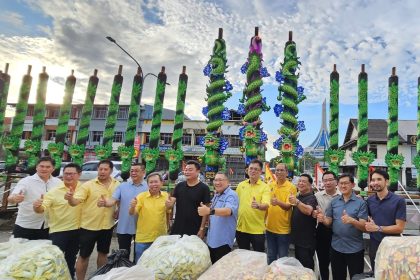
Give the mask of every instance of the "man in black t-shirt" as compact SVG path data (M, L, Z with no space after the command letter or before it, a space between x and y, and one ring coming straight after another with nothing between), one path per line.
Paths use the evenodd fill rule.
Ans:
M200 167L199 163L191 160L187 162L184 172L186 179L186 181L178 183L174 189L173 196L168 198L165 205L169 208L172 208L176 201L176 208L174 224L171 229L171 234L177 234L181 235L185 234L190 235L196 235L203 239L205 234L205 224L208 216L199 217L197 210L201 203L208 204L210 203L210 191L207 185L199 181Z
M299 179L297 186L299 193L297 197L290 195L289 200L290 204L293 205L293 209L291 223L291 233L292 241L295 246L295 256L304 267L314 270L314 262L313 258L315 250L316 240L315 241L316 229L316 219L312 217L312 213L318 204L315 196L312 191L312 186L313 180L311 176L307 174L302 174Z

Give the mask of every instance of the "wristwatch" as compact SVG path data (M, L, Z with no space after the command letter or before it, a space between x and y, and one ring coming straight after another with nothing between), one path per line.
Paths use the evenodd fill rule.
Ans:
M210 211L210 215L215 215L215 210L213 207Z

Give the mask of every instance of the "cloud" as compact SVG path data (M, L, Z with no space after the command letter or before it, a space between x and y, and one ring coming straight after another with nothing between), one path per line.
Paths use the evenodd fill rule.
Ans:
M17 13L9 11L4 11L3 10L2 15L0 18L0 22L2 22L6 24L8 24L16 28L20 28L24 25L23 16Z

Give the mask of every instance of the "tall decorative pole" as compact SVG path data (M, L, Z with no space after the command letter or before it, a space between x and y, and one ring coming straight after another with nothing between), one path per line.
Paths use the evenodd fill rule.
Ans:
M418 119L417 128L417 135L416 144L417 154L413 162L417 170L417 188L419 188L420 190L420 176L419 172L420 168L420 76L418 79L418 104L417 115Z
M63 102L61 106L59 115L57 128L56 130L55 143L48 143L48 149L52 158L54 158L55 162L55 169L53 173L54 176L58 176L60 171L64 146L66 140L66 136L68 131L68 124L70 117L72 102L76 81L74 74L74 70L71 70L71 75L67 77L65 85L65 93L63 98Z
M385 157L385 162L388 167L388 172L390 176L390 184L389 189L392 191L396 191L398 188L398 182L399 178L400 170L404 162L404 157L398 153L399 138L398 129L398 77L396 74L396 69L394 66L392 69L392 73L388 81L388 114L387 149L387 153Z
M266 67L262 67L263 56L262 51L262 41L259 35L259 28L255 26L255 35L251 38L247 62L241 67L241 72L246 75L246 84L243 93L243 97L239 100L241 104L239 105L238 112L241 114L245 113L243 120L243 127L240 131L240 137L243 142L241 150L245 155L245 161L248 165L253 159L258 158L265 162L265 155L267 136L263 131L261 126L262 122L260 116L263 111L268 111L271 109L267 104L261 93L262 92L261 87L263 84L262 78L270 76L270 75L267 71Z
M357 151L353 153L352 158L356 162L357 166L357 170L358 186L363 190L367 187L367 183L369 174L368 170L370 164L374 161L375 157L373 153L368 151L368 85L368 76L365 70L365 66L363 63L361 66L361 71L358 77L358 125L357 129L358 133L357 146Z
M160 132L162 117L163 105L165 92L166 82L167 77L165 73L165 67L162 67L161 71L158 76L154 106L152 124L150 135L150 140L148 148L144 149L142 156L146 163L146 173L147 175L155 170L157 161L159 157L159 152Z
M214 44L213 53L208 63L204 69L204 75L209 76L210 82L206 88L207 96L206 100L208 103L207 107L203 107L203 113L207 118L207 133L202 143L206 150L205 154L200 159L206 165L205 174L207 179L214 179L215 175L217 171L226 169L226 162L223 156L223 153L228 145L228 140L222 137L222 133L221 128L225 120L231 119L229 109L224 106L224 102L231 96L232 85L226 79L225 75L227 67L226 48L226 44L223 38L223 29L219 27L219 35Z
M4 127L5 113L7 105L7 101L9 90L10 80L10 76L8 73L9 63L6 63L5 69L5 73L0 73L0 82L2 85L0 88L0 139L2 139L4 134Z
M123 76L121 75L122 71L122 65L120 65L118 70L118 74L114 76L114 81L112 87L111 95L109 104L108 111L102 145L96 146L95 150L97 158L101 160L109 158L112 152L112 144L114 137L114 131L116 123L118 113L120 96L123 80Z
M129 179L131 165L135 151L134 146L134 140L135 140L138 117L139 108L141 100L141 96L143 88L143 75L141 67L138 67L136 76L134 76L129 111L128 121L125 136L125 145L119 146L118 151L122 161L121 173L121 177L125 180Z
M81 166L83 162L85 150L85 146L89 135L89 129L93 108L94 101L99 80L97 76L98 71L99 70L95 69L93 75L89 79L87 90L86 94L85 103L82 110L78 133L76 143L69 146L69 153L72 158L73 162Z
M31 138L30 140L26 140L24 145L25 147L25 152L28 157L28 166L27 170L29 174L33 175L36 171L36 163L40 155L42 143L42 137L44 129L45 121L45 111L46 95L49 76L46 72L46 67L43 67L42 73L39 74L39 79L38 86L37 90L36 103L34 107L33 124Z
M330 149L326 150L324 156L326 161L329 165L329 170L333 172L338 176L339 169L339 165L344 158L345 152L338 149L338 144L339 136L338 138L339 126L339 74L336 69L336 64L334 64L333 71L330 76Z
M166 151L165 156L169 163L169 178L172 180L177 180L178 174L183 157L184 156L182 148L183 125L184 119L184 114L186 94L188 79L186 72L186 66L183 65L182 72L179 76L176 110L173 135L172 142L172 149Z
M275 161L285 163L290 171L297 170L298 159L303 155L303 149L298 140L300 132L305 130L304 122L296 120L299 110L297 105L307 98L306 97L303 92L304 88L298 85L299 74L297 74L300 63L297 54L296 44L293 40L293 36L292 31L289 31L289 40L286 42L284 50L284 60L281 71L276 71L276 79L280 84L279 89L278 101L281 101L281 105L277 103L274 108L274 112L282 121L282 125L278 132L280 136L273 144L274 148L279 150L279 156Z
M29 96L32 83L32 78L30 74L32 66L30 64L28 67L27 74L23 78L20 90L15 116L13 120L10 136L4 137L3 144L6 151L6 161L5 159L6 170L9 172L14 172L16 168L18 161L18 155L21 137L22 135L25 118L27 113L28 101Z

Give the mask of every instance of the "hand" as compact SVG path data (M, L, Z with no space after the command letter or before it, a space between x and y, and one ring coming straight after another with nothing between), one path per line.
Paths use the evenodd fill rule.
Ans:
M298 201L296 197L296 196L291 193L290 192L289 198L289 202L292 206L296 206L297 205L297 201Z
M41 207L41 206L43 202L43 195L42 193L40 199L37 199L37 200L33 202L33 206L34 208L38 208Z
M18 203L22 203L20 202L24 201L25 195L24 196L24 191L22 190L18 193L20 194L15 195L14 198L15 202Z
M375 232L379 231L379 226L375 224L374 220L373 220L369 215L368 220L365 224L365 228L367 232Z
M271 199L271 205L275 206L276 205L280 205L279 201L275 195L273 195L273 197Z
M133 198L130 203L130 208L136 208L137 204L137 198Z
M354 220L354 218L353 218L346 213L346 210L343 210L342 217L341 217L343 225L344 224L351 224Z
M101 195L97 202L97 206L100 207L105 207L106 205L106 197L105 199L104 195Z
M168 198L165 202L166 209L167 208L169 209L172 208L174 203L173 202L171 198L172 197L168 197Z
M257 202L255 197L254 196L251 204L251 207L254 209L258 209L259 208L259 204Z
M205 233L204 228L200 228L197 234L197 235L200 239L204 239L205 235Z
M313 210L312 215L313 218L317 218L317 216L322 210L319 206L319 205L315 207L317 208Z
M68 193L67 191L64 197L65 200L69 200L68 201L73 199L74 191L73 189L69 189Z
M313 211L317 213L316 218L318 222L323 223L325 219L325 214L324 214L322 209L318 206L317 205L317 210Z
M207 206L202 203L204 202L201 202L200 205L197 210L198 210L199 217L200 216L206 216L210 214L210 207Z

